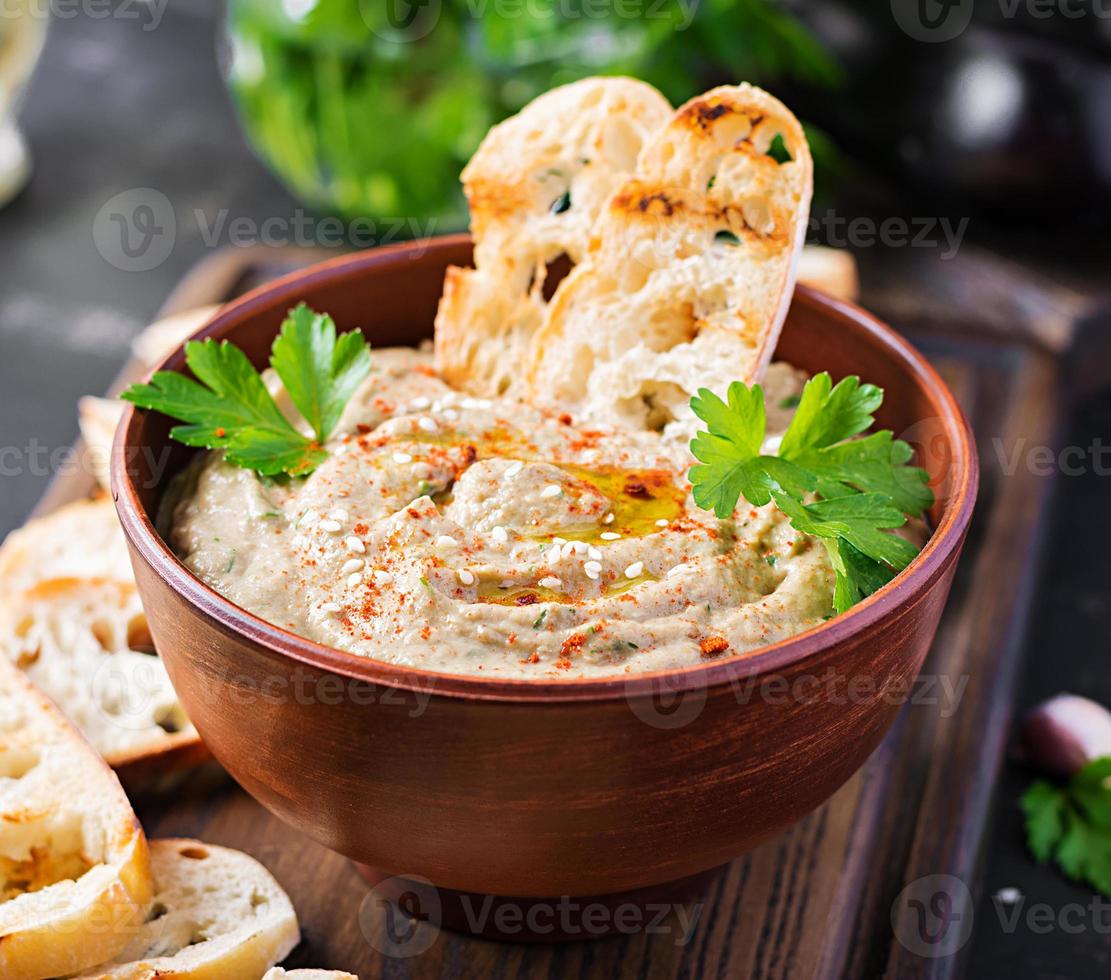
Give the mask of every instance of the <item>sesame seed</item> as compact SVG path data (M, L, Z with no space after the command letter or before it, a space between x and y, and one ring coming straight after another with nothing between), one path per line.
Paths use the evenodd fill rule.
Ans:
M558 577L552 576L548 576L539 580L537 584L541 587L556 590L560 589L562 585L562 581Z
M553 484L545 487L541 493L540 496L545 499L552 498L558 496L562 493L562 488L558 485Z
M362 559L354 558L347 561L342 568L342 574L348 575L351 573L361 571L364 566L364 562Z
M414 409L421 410L428 408L432 402L427 396L418 396L412 400L411 404Z
M473 585L475 581L475 577L473 573L466 569L460 569L457 573L460 582L465 586L469 586Z
M587 549L587 554L590 559L601 561L603 555L601 550L594 546L589 546Z
M380 585L386 585L391 584L394 578L393 574L387 571L379 569L375 569L373 573L375 582Z
M362 577L361 573L357 572L350 575L347 579L347 583L348 587L356 587L362 581Z
M345 538L345 547L351 552L358 554L363 554L366 550L365 545L360 538L353 535Z
M433 419L426 416L422 416L418 420L417 424L420 429L425 432L434 433L438 431L438 425Z
M453 537L449 535L440 535L435 540L435 546L438 548L453 548L458 546L459 542Z
M575 552L575 542L567 542L561 546L561 551L560 553L562 558L570 558Z
M413 458L411 454L403 452L394 452L392 455L393 461L399 464L403 464L411 462Z
M670 523L668 519L663 518L656 520L656 526L661 527L668 527Z
M552 543L561 546L567 543L567 541L565 538L558 536L553 536Z
M507 467L503 475L508 478L512 478L518 475L523 469L523 462L519 461L515 461Z
M496 542L506 544L508 540L508 533L504 527L499 525L492 529L491 535Z
M338 603L332 602L324 602L319 607L320 611L327 614L332 614L340 612L342 608Z
M308 509L302 515L298 523L303 526L308 526L314 523L318 520L319 516L315 510Z
M602 569L601 562L591 560L584 563L583 569L588 578L595 580L599 578Z
M449 421L454 421L459 420L460 414L456 409L449 408L442 411L442 413L445 419Z
M600 539L607 541L611 541L620 539L621 535L616 532L607 531L600 534Z
M611 511L604 516L602 523L607 525L613 523L615 516Z
M667 573L667 577L669 578L687 571L689 566L683 563L681 563L671 568Z
M586 554L588 549L585 542L576 540L577 541L570 542L572 548L575 554Z
M625 569L625 576L628 578L633 579L642 575L644 570L644 565L643 561L636 561Z
M345 509L337 508L330 512L329 517L335 521L344 522L349 519L349 513Z
M330 519L320 521L318 525L321 530L331 533L335 533L342 530L342 525L339 521Z

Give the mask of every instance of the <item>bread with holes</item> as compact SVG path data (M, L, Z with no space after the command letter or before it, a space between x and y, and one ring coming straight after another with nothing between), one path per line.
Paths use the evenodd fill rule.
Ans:
M135 583L106 579L59 578L46 580L23 592L0 597L0 653L25 671L29 678L64 711L111 766L121 768L152 753L164 754L199 741L171 684L161 659L156 654Z
M0 976L7 980L40 980L86 971L118 954L145 919L153 891L151 866L144 834L117 779L82 736L13 664L0 658Z
M77 501L31 521L9 534L0 549L0 596L26 590L43 581L56 578L106 578L132 582L133 574L124 536L112 501L105 493L93 499Z
M508 388L546 311L548 265L562 259L572 264L581 261L587 252L594 224L614 189L630 176L644 143L669 117L672 107L655 88L630 78L588 78L554 89L538 97L517 114L492 128L460 175L470 209L475 269L449 268L436 320L435 345L437 368L452 385L475 394L496 395Z
M112 501L105 496L69 504L12 532L0 550L0 658L22 665L130 784L201 761L208 756L198 735L188 722L160 659L156 656L135 584L123 534Z
M101 488L107 492L110 487L110 464L111 450L116 430L123 413L124 401L86 396L79 399L78 406L79 427L84 443L84 458Z
M812 163L801 124L781 102L762 90L744 84L714 89L685 103L648 141L639 155L635 176L616 189L596 223L587 256L560 285L532 342L526 374L530 397L560 406L593 420L655 430L689 416L689 398L702 386L723 392L731 380L756 381L773 353L793 291L798 257L805 237L812 182Z
M259 980L268 969L285 958L300 941L299 925L292 905L283 889L260 863L242 852L189 839L152 840L150 850L155 887L148 920L131 934L125 947L109 962L83 976L82 980Z
M333 971L317 969L297 969L289 971L279 968L273 968L264 975L263 980L282 980L282 978L289 978L289 980L358 980L357 975L341 971Z

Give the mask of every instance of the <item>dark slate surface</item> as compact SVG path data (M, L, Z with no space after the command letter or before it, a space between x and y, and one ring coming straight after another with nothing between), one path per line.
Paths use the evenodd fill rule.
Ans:
M129 339L153 315L177 280L210 250L202 235L227 207L229 217L292 216L297 205L253 156L243 140L219 72L213 3L173 3L156 29L144 30L145 19L74 17L54 20L21 115L36 164L31 181L19 197L0 212L0 458L0 536L19 524L42 492L50 473L76 434L75 400L82 394L103 392L127 356ZM129 272L116 267L97 250L93 234L98 212L114 195L149 187L170 201L176 220L176 237L163 262L150 270ZM102 215L99 225L106 254L119 261L110 236L119 229Z

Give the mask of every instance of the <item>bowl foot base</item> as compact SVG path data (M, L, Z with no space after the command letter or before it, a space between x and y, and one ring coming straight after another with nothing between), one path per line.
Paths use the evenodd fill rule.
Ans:
M538 897L506 897L436 887L424 879L392 876L356 862L357 871L373 885L376 896L393 907L392 911L437 927L489 940L540 943L583 941L615 935L645 932L673 934L678 941L688 937L702 915L704 898L720 867L680 879L624 892L588 896Z

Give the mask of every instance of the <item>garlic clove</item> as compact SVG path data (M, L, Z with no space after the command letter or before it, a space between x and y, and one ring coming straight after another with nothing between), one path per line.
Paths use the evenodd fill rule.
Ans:
M1021 727L1020 742L1023 755L1033 766L1050 774L1069 777L1094 759L1104 756L1111 756L1111 714L1103 705L1084 697L1068 694L1060 694L1042 703L1027 715Z

